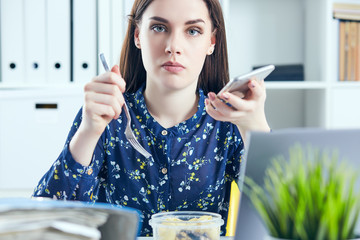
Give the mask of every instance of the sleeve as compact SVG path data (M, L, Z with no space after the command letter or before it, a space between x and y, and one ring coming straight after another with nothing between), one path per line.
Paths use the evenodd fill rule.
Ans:
M98 188L98 176L102 168L104 160L104 148L102 143L104 138L104 133L100 138L94 151L91 164L86 167L76 162L73 158L69 149L69 143L79 127L82 119L82 109L80 109L73 123L70 131L63 149L59 156L50 168L48 172L43 176L34 190L33 197L45 197L57 199L62 199L88 201L94 201L93 196Z
M233 180L238 181L241 173L241 167L243 163L244 151L244 144L240 133L237 127L235 125L234 128L232 132L233 146L232 150L233 152L229 156L227 164L227 174L231 181Z

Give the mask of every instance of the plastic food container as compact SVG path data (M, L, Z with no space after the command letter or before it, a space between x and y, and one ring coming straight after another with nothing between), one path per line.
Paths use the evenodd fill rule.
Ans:
M165 212L154 214L151 218L149 222L153 230L153 240L175 240L182 239L193 240L197 239L212 240L220 240L220 227L225 223L222 219L220 214L208 212L196 211L174 211L172 212Z

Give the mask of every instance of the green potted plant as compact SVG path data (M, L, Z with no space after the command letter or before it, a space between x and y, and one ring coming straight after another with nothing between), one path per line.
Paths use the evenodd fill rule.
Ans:
M289 158L287 162L283 156L273 158L271 164L266 170L264 178L264 185L259 185L249 178L245 179L244 193L249 197L253 205L262 219L269 233L269 239L316 240L333 240L360 239L354 231L360 210L360 195L356 191L356 184L359 174L344 161L339 161L337 152L333 152L331 156L325 151L314 150L309 147L306 152L299 144L289 150Z

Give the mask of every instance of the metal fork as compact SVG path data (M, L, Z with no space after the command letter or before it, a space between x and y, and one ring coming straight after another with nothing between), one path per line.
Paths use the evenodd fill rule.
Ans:
M125 135L130 144L140 153L145 157L148 158L152 156L152 155L143 148L138 141L135 136L131 128L131 119L126 101L124 104L125 114L127 118L127 123L125 131ZM109 72L110 70L103 53L102 54L101 52L99 56L104 68L106 72Z

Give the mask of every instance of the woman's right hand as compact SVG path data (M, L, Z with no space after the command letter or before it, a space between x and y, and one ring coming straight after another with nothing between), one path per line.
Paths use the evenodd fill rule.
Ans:
M124 102L123 93L125 90L125 82L120 73L119 66L115 65L111 70L111 72L107 72L98 76L94 77L92 81L86 84L84 88L85 96L85 102L83 108L82 116L83 118L80 127L82 131L86 131L88 134L100 136L109 122L113 119L117 119L121 113Z
M120 73L118 65L111 68L111 72L107 72L96 77L90 82L86 84L84 88L85 94L85 101L82 112L82 120L79 128L71 140L69 146L70 151L75 161L85 166L89 166L91 162L92 156L97 143L107 124L113 119L117 119L121 112L122 107L124 103L123 93L125 90L125 82Z

